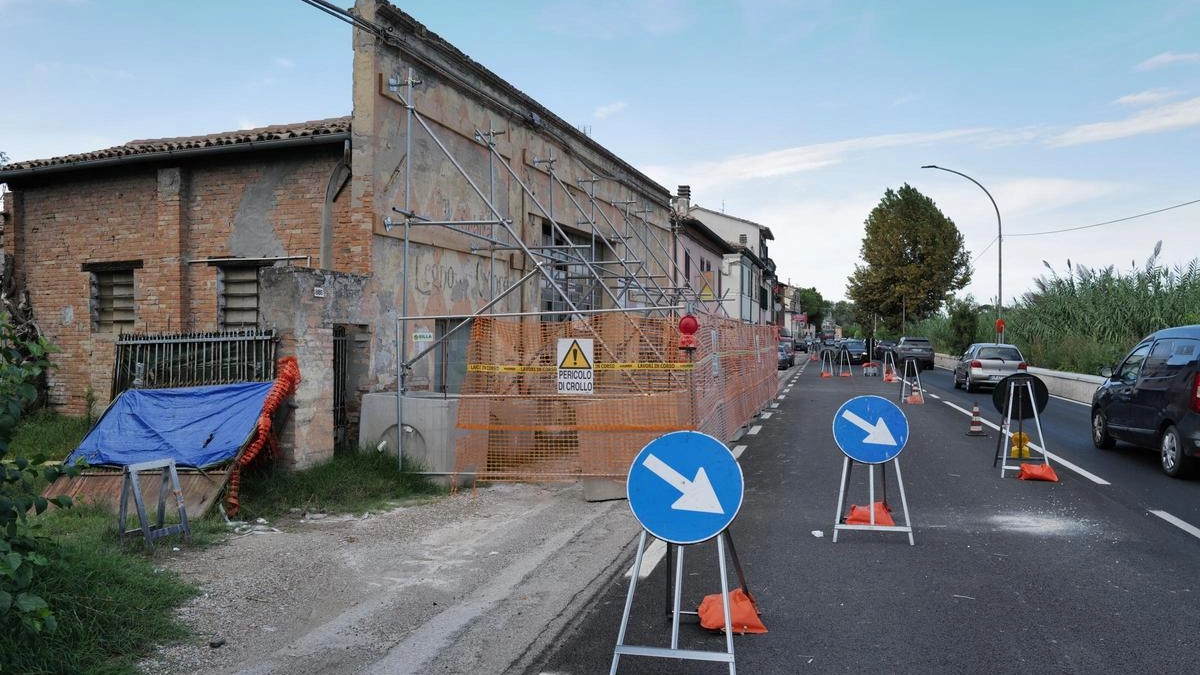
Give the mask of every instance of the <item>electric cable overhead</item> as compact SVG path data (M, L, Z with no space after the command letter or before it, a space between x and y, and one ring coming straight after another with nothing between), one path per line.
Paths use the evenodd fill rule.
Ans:
M1200 203L1200 199L1190 201L1130 216L1089 225L1067 228L1045 231L1024 233L1008 234L1007 237L1015 237L1034 236L1083 230L1126 221L1159 213L1195 204Z

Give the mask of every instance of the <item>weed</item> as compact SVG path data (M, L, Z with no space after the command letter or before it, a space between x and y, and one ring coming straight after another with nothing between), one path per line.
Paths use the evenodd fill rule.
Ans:
M31 456L42 455L51 460L62 460L79 445L90 429L91 425L85 417L73 417L42 410L26 416L19 421L10 444L11 451L18 455Z
M274 518L294 508L309 511L361 512L381 509L398 500L415 495L434 495L443 490L418 473L424 468L405 458L403 467L398 467L395 457L376 452L372 449L340 448L329 461L302 471L290 471L280 468L253 469L246 472L241 483L241 512L248 518Z

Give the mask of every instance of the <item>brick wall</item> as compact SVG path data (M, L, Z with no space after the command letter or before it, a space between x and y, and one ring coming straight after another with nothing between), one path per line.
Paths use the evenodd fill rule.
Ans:
M319 265L323 202L329 177L340 156L341 147L325 146L301 151L226 155L219 161L207 160L166 167L146 164L53 174L11 185L19 195L7 226L19 232L6 236L7 252L14 255L19 278L30 292L35 318L46 336L63 350L52 358L58 367L49 374L50 402L64 414L83 414L85 391L91 386L100 406L108 404L115 335L95 332L91 312L91 273L81 267L90 262L141 261L134 273L136 311L134 332L206 331L218 329L217 268L206 264L188 264L192 260L214 257L312 256L310 265ZM342 199L333 206L335 268L352 268L362 262L348 254L354 243L337 241L349 233L347 199Z

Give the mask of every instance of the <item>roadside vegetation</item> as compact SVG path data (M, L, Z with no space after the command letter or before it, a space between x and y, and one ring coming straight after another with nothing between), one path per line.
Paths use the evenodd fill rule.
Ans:
M1062 275L1048 263L1044 263L1050 273L1035 280L1035 289L1025 293L1015 305L1004 309L1007 341L1017 345L1032 366L1096 375L1101 367L1115 365L1141 339L1153 332L1168 327L1200 323L1200 259L1193 259L1189 264L1170 268L1158 265L1161 242L1142 266L1133 265L1124 273L1111 266L1097 270L1068 261ZM943 312L909 326L908 334L929 336L939 353L960 354L970 342L994 341L995 306L977 305L970 298L951 301ZM974 325L973 339L963 341Z
M157 646L190 638L187 627L176 620L174 610L194 596L198 590L162 566L162 560L182 545L178 537L159 538L154 552L147 552L138 534L118 542L117 519L107 507L74 502L66 497L44 498L41 494L58 476L76 471L59 463L83 438L91 426L92 414L78 418L31 410L38 399L38 387L53 347L42 339L17 330L0 311L0 556L0 673L130 675L138 673L137 662ZM246 470L241 486L242 518L277 518L293 511L360 512L386 508L397 501L442 492L407 463L402 471L392 456L344 447L329 462L299 473L267 468ZM191 520L191 546L206 546L223 541L230 526L219 512Z

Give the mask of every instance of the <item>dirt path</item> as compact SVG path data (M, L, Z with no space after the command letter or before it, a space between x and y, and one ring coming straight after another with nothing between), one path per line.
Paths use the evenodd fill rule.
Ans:
M624 501L586 503L578 485L499 485L363 518L345 517L303 518L271 524L280 531L232 537L228 543L203 550L184 549L163 563L200 587L202 593L179 612L182 620L194 629L197 641L164 649L142 665L146 673L170 675L197 674L316 674L518 672L584 603L609 582L618 565L629 563L629 546L639 529Z

